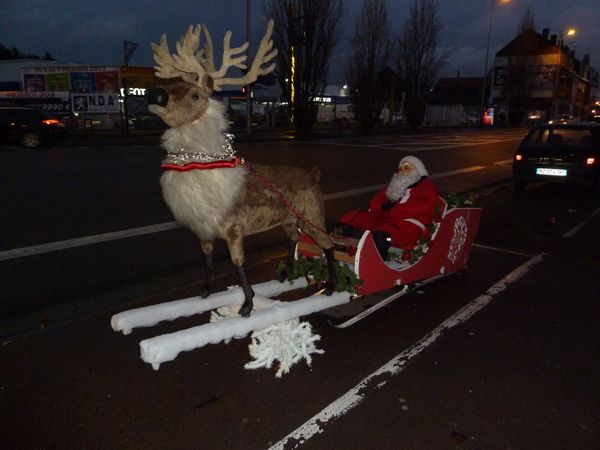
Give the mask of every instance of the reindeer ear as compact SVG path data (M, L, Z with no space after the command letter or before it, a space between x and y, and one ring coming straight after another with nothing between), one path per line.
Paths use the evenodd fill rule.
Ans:
M202 82L202 86L209 94L209 95L213 93L214 87L214 82L213 78L209 75L204 75L203 81Z

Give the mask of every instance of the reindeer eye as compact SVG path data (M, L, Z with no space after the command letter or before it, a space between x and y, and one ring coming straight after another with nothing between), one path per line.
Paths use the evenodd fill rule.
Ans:
M197 94L193 94L195 95L192 95L192 99L195 101L196 101L200 98L199 97Z

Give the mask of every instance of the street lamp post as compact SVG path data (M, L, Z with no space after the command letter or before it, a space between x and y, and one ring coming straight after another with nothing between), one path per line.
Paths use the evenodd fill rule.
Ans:
M485 101L485 95L487 84L487 79L488 65L490 45L492 27L493 15L494 6L495 0L490 0L489 20L488 27L488 31L486 48L486 52L483 76L480 112L480 124L482 124L483 117L483 113L486 102ZM499 0L503 3L507 3L511 0Z
M558 86L560 77L560 73L562 64L562 51L564 43L564 39L563 35L564 31L563 29L558 35L559 39L558 46L558 62L555 71L553 95L554 106L553 111L554 117L556 117L558 113L559 105L559 101L558 97L559 91ZM566 31L567 36L574 36L576 32L572 27Z

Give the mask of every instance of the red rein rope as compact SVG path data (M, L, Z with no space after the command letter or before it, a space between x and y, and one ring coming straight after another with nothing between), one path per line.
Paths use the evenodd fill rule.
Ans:
M244 165L248 166L251 174L255 177L272 192L276 195L281 202L295 215L297 219L302 221L316 229L328 236L328 232L319 226L315 224L305 216L302 212L297 209L279 188L277 185L260 173L249 164L244 161Z

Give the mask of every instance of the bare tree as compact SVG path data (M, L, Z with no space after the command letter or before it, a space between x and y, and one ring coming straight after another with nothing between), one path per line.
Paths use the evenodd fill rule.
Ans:
M389 25L386 4L385 0L363 0L362 10L355 20L354 34L351 41L352 55L347 69L348 73L351 97L357 118L364 130L371 130L376 124L389 91L390 85L389 77L384 70L387 65L393 50L393 42Z
M534 12L530 5L525 11L518 26L517 32L519 34L523 32L528 29L535 29Z
M290 102L293 123L301 134L308 133L314 124L319 104L314 102L314 97L321 94L326 86L331 54L338 41L338 32L342 11L342 0L267 0L264 10L266 16L275 20L276 26L274 33L275 46L279 49L278 66L278 78Z
M426 97L432 88L447 57L447 52L440 52L438 49L440 32L444 26L438 18L438 0L414 0L398 46L398 68L405 85L405 94L404 111L409 126L414 129L420 125L424 118Z

